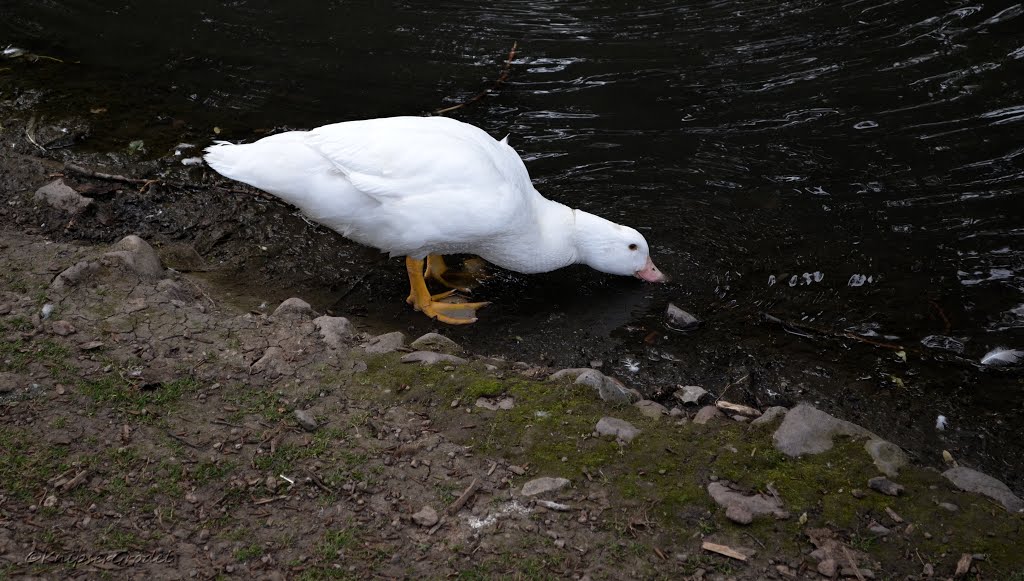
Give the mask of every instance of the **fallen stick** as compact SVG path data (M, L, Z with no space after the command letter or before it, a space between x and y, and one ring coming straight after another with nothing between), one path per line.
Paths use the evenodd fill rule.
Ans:
M474 479L464 492L460 496L460 497L449 506L446 511L448 515L454 515L460 510L481 487L478 479L474 478Z
M133 184L145 184L152 181L138 178L130 178L115 174L109 174L88 169L68 162L65 166L65 171L78 175L102 180Z
M509 76L511 64L516 54L518 42L514 42L501 73L492 86L478 93L464 102L451 106L437 109L427 115L431 116L435 116L444 114L461 108L476 102L500 88L507 80Z
M744 562L747 562L747 556L732 548L727 546L715 543L704 541L702 544L702 549Z
M73 478L61 486L62 491L66 492L72 490L81 484L89 474L89 470L85 469L80 472Z

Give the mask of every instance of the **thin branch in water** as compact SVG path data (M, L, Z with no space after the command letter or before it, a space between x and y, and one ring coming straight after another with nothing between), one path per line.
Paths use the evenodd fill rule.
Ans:
M443 115L450 112L464 107L482 99L488 95L498 91L508 79L510 75L511 64L516 54L518 43L514 42L499 76L492 86L478 93L464 102L451 106L437 109L427 115L434 116Z

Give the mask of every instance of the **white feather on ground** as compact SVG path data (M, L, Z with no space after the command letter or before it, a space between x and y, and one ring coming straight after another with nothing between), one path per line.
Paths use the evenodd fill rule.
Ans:
M1024 358L1024 351L1003 348L997 347L989 352L981 358L981 365L988 365L997 366L1008 365L1013 365L1021 362Z

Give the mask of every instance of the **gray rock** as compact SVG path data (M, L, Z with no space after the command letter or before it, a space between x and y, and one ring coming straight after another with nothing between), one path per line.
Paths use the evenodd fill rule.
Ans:
M557 477L541 477L527 482L523 486L521 492L522 496L534 496L557 491L571 484L568 479Z
M66 336L76 332L76 328L69 322L65 320L56 320L51 325L51 331L55 334L61 336Z
M112 246L112 250L104 255L101 261L104 265L111 266L115 263L119 262L126 268L141 277L149 279L156 279L161 277L164 271L157 253L146 241L136 235L130 235L123 238Z
M752 427L758 427L772 424L778 419L784 416L788 410L787 408L780 406L773 406L765 410L762 415L752 420L750 423Z
M296 409L294 411L294 415L299 425L305 430L309 432L314 432L319 426L312 413L307 410L302 410Z
M613 436L619 440L627 443L632 441L641 431L627 421L611 417L602 417L597 424L595 430L599 434L605 436Z
M944 477L948 479L958 488L965 491L978 493L998 501L1011 513L1016 513L1024 510L1024 502L1018 497L1002 482L985 474L966 467L954 467L942 473Z
M437 512L431 506L425 506L419 511L412 515L412 520L417 524L423 527L430 527L436 525L439 519Z
M666 326L673 330L686 332L695 330L701 326L702 322L691 314L671 303L669 303L666 309L665 318L666 316Z
M404 347L405 343L405 335L398 331L393 332L381 335L371 338L364 349L367 354L384 354L393 352Z
M283 319L303 319L316 317L317 313L314 311L309 303L300 298L292 297L282 302L272 313L272 317Z
M77 213L85 209L93 200L79 194L76 190L65 184L62 179L57 179L37 189L34 195L34 199L38 202L43 202L55 208L71 213Z
M594 389L602 400L614 403L627 404L641 399L640 394L635 390L625 387L621 382L598 371L593 369L587 369L577 376L575 383L589 386Z
M21 382L21 377L13 373L5 372L0 372L0 395L10 393L16 390Z
M899 475L899 470L909 463L909 459L905 453L896 445L886 441L874 439L866 442L865 449L872 458L877 468L887 476L894 478Z
M726 509L726 516L729 520L742 524L750 524L755 516L764 515L770 515L778 519L784 519L790 516L778 498L759 494L747 495L732 489L724 482L719 481L710 483L707 488L708 492L716 503Z
M869 488L886 495L893 496L898 496L903 493L904 489L903 486L892 481L885 477L880 476L869 479L868 484Z
M782 423L773 435L775 446L778 450L789 456L794 457L806 454L817 454L832 449L834 436L862 437L880 439L873 433L853 423L838 419L807 404L801 404L788 411Z
M590 368L567 368L557 371L548 377L548 381L556 381L567 378L576 379L585 372L593 370Z
M657 419L664 415L668 414L668 411L665 407L658 403L650 400L640 400L633 405L638 408L641 413L648 418Z
M842 567L840 574L844 577L853 577L874 580L876 577L872 570L863 568L855 569L851 567Z
M100 269L100 263L93 261L81 261L64 270L56 276L51 284L51 289L58 290L79 285L83 282L93 277Z
M880 524L876 523L868 527L868 530L873 533L880 536L886 536L891 533L890 529Z
M475 402L475 406L493 411L514 409L514 400L512 397L494 398L479 397Z
M705 406L697 412L693 419L693 423L702 425L705 424L713 418L720 417L723 415L717 407L709 405L710 406Z
M261 358L252 364L250 370L255 373L264 373L267 378L274 378L292 373L290 364L285 356L285 352L279 346L269 346Z
M465 359L451 355L429 351L416 351L402 356L400 360L403 363L419 363L422 365L432 365L438 363L463 364L467 362Z
M413 341L410 345L413 349L425 351L431 351L456 355L464 353L464 351L460 345L454 341L437 333L428 333Z
M708 392L700 386L694 386L683 386L675 392L674 396L679 399L683 403L696 405Z
M825 577L830 578L835 577L837 570L837 562L833 559L829 558L818 563L817 568L818 573Z
M345 346L347 340L353 336L353 330L351 322L346 317L333 317L324 315L316 318L313 321L314 327L318 330L323 341L329 346L339 349Z
M938 506L950 512L955 512L959 510L958 506L954 504L946 502L939 502Z

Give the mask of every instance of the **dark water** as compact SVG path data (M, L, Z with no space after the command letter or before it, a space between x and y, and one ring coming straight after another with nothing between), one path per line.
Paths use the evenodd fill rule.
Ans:
M658 266L676 276L674 284L657 288L576 269L534 277L501 273L478 293L494 303L473 328L445 331L482 350L570 366L593 361L660 397L678 383L700 383L717 392L734 382L730 396L763 405L809 399L892 438L937 466L943 449L1008 481L1022 493L1024 385L1019 372L979 368L978 359L994 346L1024 347L1024 5L1009 3L893 1L640 2L626 11L619 2L269 2L99 2L51 0L5 3L0 41L70 62L60 66L41 60L33 81L49 86L49 105L80 115L101 106L88 147L119 147L136 138L172 145L177 127L203 138L251 138L259 130L428 111L467 98L496 79L512 41L520 43L510 81L500 93L451 114L500 136L510 132L540 190L550 197L637 227L650 239ZM405 308L404 272L397 260L384 265L351 245L338 244L338 264L299 264L305 288L331 288L337 312L362 312L421 331L431 325ZM664 329L661 312L671 300L708 321L700 332L683 336ZM962 355L925 347L920 341L931 334L953 337L964 344ZM269 267L248 272L255 285L288 284ZM894 350L841 336L845 332L904 348L906 363ZM950 419L946 432L934 429L938 413ZM803 326L765 322L765 313Z

